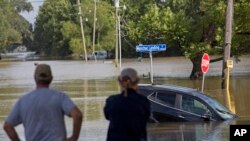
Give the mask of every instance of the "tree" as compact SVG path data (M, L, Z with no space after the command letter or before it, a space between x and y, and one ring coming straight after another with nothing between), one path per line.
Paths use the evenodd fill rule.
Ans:
M46 0L40 10L35 24L34 39L34 46L43 52L48 55L62 56L74 54L77 55L82 54L83 51L81 41L81 37L78 14L78 10L77 6L74 1L60 0L57 1L53 0ZM102 49L109 50L113 48L114 40L114 33L113 35L114 27L114 18L112 8L107 2L100 1L102 2L98 2L97 12L96 33L96 41L97 49ZM88 51L91 51L91 46L93 30L93 7L94 9L93 1L83 1L81 7L83 11L81 16L83 17L84 29L87 47Z
M63 35L61 31L63 25L69 21L76 21L76 16L75 18L76 12L72 4L67 0L45 0L44 3L40 9L35 24L34 37L34 41L33 46L38 50L46 54L46 55L61 56L69 55L71 52L69 48L68 41L63 39Z
M115 44L115 18L113 8L110 4L104 1L99 1L98 3L97 1L96 21L96 28L95 32L96 36L95 43L97 50L106 50L110 51L114 48ZM92 1L83 1L82 6L83 11L84 27L85 35L87 43L86 42L88 52L92 52L93 31L93 27L94 17L93 18L94 10L94 2ZM79 40L82 37L78 35ZM74 53L78 53L80 52L76 52Z
M250 9L250 1L244 0L238 0L240 1L236 1L235 6L234 24L235 24L234 29L235 32L234 33L233 37L232 54L237 56L237 57L241 55L242 54L250 53L250 49L249 51L250 45Z
M202 76L200 65L203 52L206 52L212 54L222 52L216 48L222 45L223 27L224 22L223 19L224 15L225 3L217 0L206 0L202 1L184 0L173 0L166 4L159 3L144 5L145 13L142 13L137 21L130 20L128 26L129 37L135 42L145 44L168 43L168 46L177 48L179 50L181 49L183 54L190 59L193 64L193 69L190 75L190 79L195 79Z
M216 54L222 56L224 35L225 17L225 10L226 6L225 1L215 0L205 0L201 1L187 0L171 0L167 3L164 3L157 1L153 4L152 3L141 5L136 5L137 9L144 9L144 12L135 12L136 17L132 15L134 14L129 12L127 20L128 24L127 29L130 41L135 45L140 43L144 44L167 43L170 48L167 50L174 49L181 50L183 55L190 59L193 65L192 71L190 75L190 79L196 79L202 76L201 68L200 66L202 54L206 52L210 54ZM235 2L235 21L232 51L231 55L237 57L245 53L249 53L250 41L249 34L250 36L250 2L246 0L239 0ZM222 57L214 59L211 62L222 60Z
M180 53L191 60L193 67L190 77L192 79L200 78L202 75L200 66L202 54L206 52L210 54L215 54L222 55L225 19L225 1L217 0L169 0L165 1L161 0L142 0L138 1L130 0L120 0L120 6L125 4L127 8L125 11L119 8L119 15L121 15L122 42L123 50L126 54L131 55L136 45L141 43L146 44L167 43L169 47L168 51L173 50L175 54ZM35 42L38 48L52 55L67 55L72 53L77 54L82 54L81 40L81 36L79 28L79 19L77 15L78 11L73 0L68 1L64 0L54 1L56 0L46 0L39 13L36 24L35 35ZM115 42L115 29L114 0L104 0L97 3L97 11L96 36L95 43L98 49L113 50ZM246 0L237 0L235 4L235 22L233 43L232 50L232 54L238 56L245 52L249 52L250 18L250 3ZM91 45L93 32L93 20L94 1L83 1L82 5L84 24L84 29L86 36L87 50L92 51ZM211 61L212 62L220 60L220 57Z
M121 40L122 46L122 56L133 57L135 56L135 45L139 44L138 43L137 40L131 39L131 37L129 35L131 31L129 26L132 26L128 24L134 23L134 27L136 26L138 21L139 21L141 16L147 12L147 6L152 5L150 4L155 4L155 0L140 0L135 2L134 0L119 0L120 4L120 7L126 6L126 9L120 8L119 8L118 12L121 18L121 36L122 42ZM115 6L114 4L115 0L104 0L111 4L113 8L113 11L115 11Z
M10 2L17 12L19 13L23 11L25 11L29 12L33 10L33 8L30 2L27 2L27 0L10 0Z
M218 46L222 47L223 32L224 22L225 8L225 4L223 1L213 0L198 1L186 0L185 13L186 18L189 19L189 23L188 30L189 31L185 36L185 41L182 46L185 56L191 60L193 67L192 71L190 75L190 79L195 79L199 78L203 75L201 71L201 66L200 68L202 53L206 52L210 54L222 54L222 50L217 49ZM212 60L212 62L216 60Z
M0 51L6 50L8 46L9 46L14 43L16 43L25 44L24 40L30 38L32 38L32 34L30 28L30 24L21 16L19 14L20 11L32 10L32 7L30 3L29 4L26 0L18 1L22 3L22 6L15 1L11 0L13 1L0 0L0 6L1 4L0 13L0 33L1 31L0 40Z

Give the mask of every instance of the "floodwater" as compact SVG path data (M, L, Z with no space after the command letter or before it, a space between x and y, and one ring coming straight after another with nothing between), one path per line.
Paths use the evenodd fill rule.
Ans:
M3 130L2 125L10 110L17 100L27 92L33 90L35 86L33 78L33 73L35 68L34 63L46 63L51 65L54 77L51 87L67 93L80 108L84 115L84 119L79 141L105 141L108 125L108 121L105 120L103 113L103 107L108 96L119 92L119 87L116 78L119 73L119 71L110 60L106 61L91 61L87 63L75 60L58 60L56 61L0 61L0 141L9 140ZM211 122L201 123L185 122L175 123L171 122L167 123L148 124L148 137L149 141L229 141L229 124L250 124L250 111L248 107L250 107L250 93L248 89L250 81L250 56L243 56L241 62L237 64L235 62L234 67L231 71L230 84L230 92L231 96L229 98L220 88L221 62L217 62L210 65L210 69L206 76L204 92L213 97L228 107L240 117L239 120L223 122ZM201 89L201 80L192 81L188 79L192 66L190 60L180 57L172 57L170 58L160 58L154 59L154 73L155 77L154 82L160 84L171 84L189 87L197 89ZM129 67L133 67L138 71L141 78L141 83L149 83L149 79L147 75L150 69L150 65L147 59L137 63L136 59L123 60L122 68ZM65 118L69 136L72 131L72 120L69 118ZM24 141L24 131L22 125L16 128L21 139ZM226 101L230 98L230 102Z

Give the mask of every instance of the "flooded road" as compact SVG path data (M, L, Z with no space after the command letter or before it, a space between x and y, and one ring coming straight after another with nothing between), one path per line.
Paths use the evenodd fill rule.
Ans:
M115 77L119 74L119 70L115 68L111 61L103 61L83 63L82 61L24 61L16 62L0 61L0 141L8 140L6 135L2 129L2 125L6 117L18 98L19 98L27 92L33 90L35 86L33 74L35 68L34 63L46 63L51 65L54 77L51 87L67 93L80 108L84 115L84 119L80 137L80 141L105 141L107 131L108 123L105 119L103 113L103 107L108 96L119 92L119 87ZM148 135L149 141L194 141L198 140L219 141L229 141L229 124L250 124L250 110L247 108L250 107L250 93L248 89L250 81L250 57L245 55L240 63L234 65L234 69L232 69L232 75L230 79L230 88L231 110L236 112L236 114L240 116L240 120L228 122L189 123L170 123L148 124ZM192 81L188 79L192 67L190 60L180 57L174 57L172 58L160 58L154 59L154 72L155 78L154 82L160 84L171 84L189 87L197 89L201 89L201 80ZM212 63L206 78L204 92L221 102L222 104L227 105L225 95L220 88L221 81L220 76L222 62ZM145 77L148 73L150 69L148 60L146 58L141 62L136 62L136 60L130 59L123 62L123 67L132 67L136 69L141 77L141 83L150 83L149 78ZM70 135L72 129L72 120L66 117L67 130ZM24 141L24 132L22 126L18 126L17 131L23 141Z

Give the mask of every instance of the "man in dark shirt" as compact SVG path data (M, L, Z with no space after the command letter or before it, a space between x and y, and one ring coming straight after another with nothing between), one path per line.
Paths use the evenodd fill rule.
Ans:
M150 103L147 98L142 96L137 93L137 89L139 80L136 70L129 68L123 70L118 78L122 90L121 94L111 96L106 100L106 104L104 108L104 112L106 119L110 121L107 138L107 141L147 141L147 133L146 129L147 121L150 115Z

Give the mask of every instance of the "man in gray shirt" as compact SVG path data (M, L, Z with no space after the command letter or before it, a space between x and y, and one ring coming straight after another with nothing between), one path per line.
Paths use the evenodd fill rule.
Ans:
M24 127L25 131L25 137L27 141L77 141L81 128L82 118L82 114L75 104L71 101L69 97L63 93L49 88L49 86L53 78L51 70L49 65L43 64L38 64L35 71L34 77L36 82L37 88L31 92L27 94L18 100L14 107L7 118L4 125L4 129L9 137L13 141L20 141L18 136L14 127L22 123ZM71 136L67 139L66 130L64 120L64 115L66 115L73 118L73 132Z

